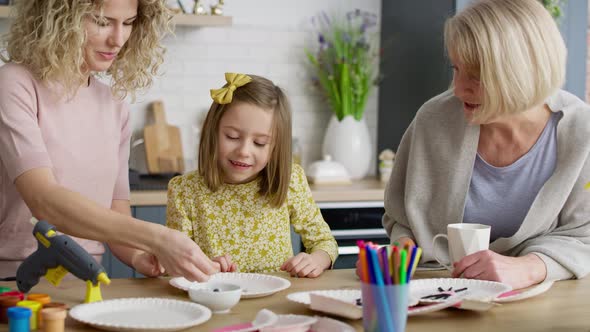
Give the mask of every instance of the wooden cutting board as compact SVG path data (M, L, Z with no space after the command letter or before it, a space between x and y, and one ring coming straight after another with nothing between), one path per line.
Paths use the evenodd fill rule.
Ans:
M173 173L183 173L184 169L184 161L182 148L180 131L178 127L167 124L163 103L159 101L151 103L151 110L154 120L153 124L144 127L144 138L146 151L147 169L150 174Z

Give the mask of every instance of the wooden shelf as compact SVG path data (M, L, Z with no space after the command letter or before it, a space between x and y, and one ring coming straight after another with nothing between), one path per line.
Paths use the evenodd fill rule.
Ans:
M176 14L173 19L174 24L178 26L228 26L232 25L232 17L228 16L195 15L187 14ZM10 17L12 6L0 6L0 18L6 18Z
M10 6L0 5L0 18L4 18L9 17L10 13L12 7Z
M232 25L232 17L228 16L197 15L187 14L176 14L173 19L174 23L179 26L228 26Z

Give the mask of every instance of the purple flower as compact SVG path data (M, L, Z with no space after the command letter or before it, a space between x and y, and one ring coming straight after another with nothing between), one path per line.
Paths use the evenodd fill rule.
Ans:
M324 11L322 11L322 17L325 23L329 26L331 24L330 19L326 12Z
M351 36L346 32L344 32L343 35L343 37L342 37L345 42L349 43L351 40Z

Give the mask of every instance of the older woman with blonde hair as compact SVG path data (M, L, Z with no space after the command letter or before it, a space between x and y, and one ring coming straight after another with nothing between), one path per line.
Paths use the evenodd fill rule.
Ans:
M5 65L0 68L0 202L0 277L14 275L19 264L36 249L36 241L32 234L31 216L46 220L63 232L78 237L76 241L99 260L104 251L102 242L106 242L120 259L145 275L156 276L166 270L173 275L182 275L194 280L204 280L220 267L205 256L197 245L183 234L160 225L140 221L130 216L128 172L129 143L131 132L128 106L122 99L150 86L154 75L163 61L164 50L160 43L171 17L162 0L47 0L43 1L17 1L15 18L6 39ZM111 84L102 83L97 77L102 74Z
M446 233L446 225L452 223L475 223L491 225L490 249L471 254L454 263L453 276L505 282L515 288L525 287L547 280L582 278L590 272L590 192L583 190L590 177L590 108L578 98L560 89L565 77L566 50L558 28L544 7L535 0L483 0L474 3L448 20L445 25L445 42L454 75L451 89L426 102L420 109L404 135L398 150L392 175L385 194L385 211L383 224L392 241L420 245L424 251L422 262L432 261L434 257L433 238L437 233ZM447 257L448 253L436 253Z

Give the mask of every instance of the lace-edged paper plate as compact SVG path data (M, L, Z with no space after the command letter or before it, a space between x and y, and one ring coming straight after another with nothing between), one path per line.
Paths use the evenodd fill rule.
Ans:
M352 319L358 319L362 318L362 295L360 290L353 289L349 290L320 290L292 293L287 295L287 299L291 301L303 304L309 307L313 310L331 314L337 316ZM453 295L442 301L424 306L413 306L419 303L414 294L410 294L409 299L408 315L410 316L428 313L451 307L461 302L461 296L457 295ZM319 295L324 298L331 298L330 301L321 300L317 302L317 306L312 306L312 296Z
M420 279L412 280L410 284L410 292L412 296L419 299L420 303L437 303L444 302L450 297L457 295L461 298L469 300L483 301L487 302L492 301L500 295L511 290L511 286L502 283L490 281L472 279L454 278L434 278L430 279Z
M494 299L494 302L501 303L513 302L522 300L530 298L536 296L545 292L549 290L552 286L554 282L550 281L548 282L544 282L526 289L516 290L501 294L501 295Z
M71 318L82 323L90 325L98 329L110 331L137 332L141 331L162 332L183 330L204 323L211 318L212 312L206 307L192 302L161 298L124 298L77 305L68 312Z
M218 273L211 276L209 281L224 282L239 285L242 289L242 299L249 298L254 298L267 296L291 287L291 282L283 278L269 275L253 273ZM183 277L171 278L169 283L174 287L187 291L193 283Z

